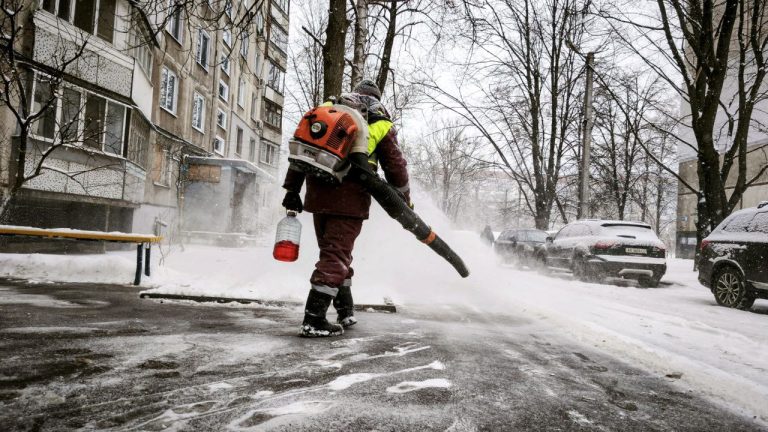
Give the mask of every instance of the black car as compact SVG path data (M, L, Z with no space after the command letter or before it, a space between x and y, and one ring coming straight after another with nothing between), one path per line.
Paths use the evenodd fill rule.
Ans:
M576 278L583 281L598 281L606 277L614 277L637 280L640 285L646 287L656 287L666 271L666 249L650 225L640 222L600 220L580 220L566 225L553 237L548 237L546 245L542 250L538 258L546 268L559 268L572 271Z
M701 241L698 263L699 273L698 278L703 285L711 289L718 304L729 307L741 309L750 309L757 298L768 299L768 200L755 207L735 212L728 217L708 236Z
M530 265L534 263L536 254L544 245L547 237L546 232L535 229L511 229L502 232L494 243L494 249L497 255L506 263L517 262L524 265Z

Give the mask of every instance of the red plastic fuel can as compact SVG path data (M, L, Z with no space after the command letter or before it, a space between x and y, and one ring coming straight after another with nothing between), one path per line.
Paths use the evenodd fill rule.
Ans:
M287 216L278 223L277 228L273 256L277 261L292 262L298 259L299 254L301 231L301 224L296 217L296 212L288 211Z

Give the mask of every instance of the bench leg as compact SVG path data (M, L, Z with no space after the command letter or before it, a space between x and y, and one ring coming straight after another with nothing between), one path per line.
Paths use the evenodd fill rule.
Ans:
M137 265L135 274L134 285L140 285L141 280L143 252L144 244L139 243L137 247Z
M150 276L151 254L151 244L147 244L146 246L145 253L145 265L144 274L148 277Z

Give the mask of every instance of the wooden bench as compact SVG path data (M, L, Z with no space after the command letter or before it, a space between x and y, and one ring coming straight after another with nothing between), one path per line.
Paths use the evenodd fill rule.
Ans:
M70 239L74 240L97 241L104 241L122 243L137 243L137 264L134 281L134 285L139 285L141 281L142 269L142 263L144 260L144 275L150 276L151 244L161 242L162 237L151 235L128 233L92 231L65 229L44 229L29 227L25 227L6 225L0 225L0 236L19 236L45 238Z

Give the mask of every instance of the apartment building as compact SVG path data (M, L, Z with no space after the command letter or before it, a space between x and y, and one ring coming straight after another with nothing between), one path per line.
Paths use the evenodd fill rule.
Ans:
M152 100L145 91L152 84L136 72L138 66L130 51L129 29L148 29L149 21L144 13L125 0L93 0L78 2L63 0L44 0L25 4L13 20L7 19L2 22L4 33L15 32L11 42L16 54L15 64L10 66L6 57L4 74L14 77L13 84L2 87L9 97L0 107L0 188L7 192L22 169L28 179L9 206L5 223L50 227L55 226L104 230L131 230L133 212L144 200L144 183L149 171L146 155L149 121L152 115ZM35 119L23 134L17 115L25 113L20 107L25 99L29 117ZM154 49L156 41L149 36L147 49ZM20 152L22 141L26 144L26 155ZM14 162L18 159L23 160L23 169Z
M154 68L156 106L154 119L160 135L151 152L154 179L146 185L147 204L137 214L136 229L146 231L152 226L178 226L186 239L238 244L244 236L261 234L274 220L274 191L277 187L277 154L281 140L282 96L286 66L288 1L244 3L220 3L224 10L202 5L195 15L201 18L182 17L169 19L159 38L161 47ZM245 20L253 24L243 28L234 24ZM272 64L281 65L277 72L270 69ZM264 106L277 107L269 114Z
M174 241L183 233L190 238L227 234L256 235L276 220L277 158L280 146L284 79L287 61L288 0L251 0L202 3L193 12L173 4L149 12L126 0L92 0L81 2L46 0L28 8L34 31L18 42L19 50L28 50L33 61L24 64L32 78L33 103L52 98L56 100L32 129L36 156L56 147L44 164L43 174L27 182L11 205L9 224L162 233ZM54 89L38 83L37 76L59 65L64 52L72 52L82 44L86 53L59 72L64 81ZM14 135L0 150L0 186L8 187L13 177ZM13 125L13 115L0 107L0 120ZM33 171L35 158L31 158L27 169Z

